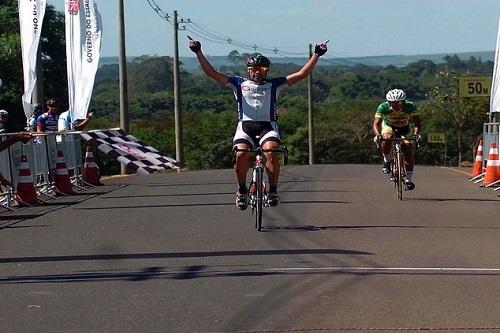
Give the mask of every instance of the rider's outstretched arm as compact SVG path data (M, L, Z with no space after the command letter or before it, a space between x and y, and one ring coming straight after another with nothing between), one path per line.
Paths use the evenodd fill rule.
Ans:
M194 40L188 36L189 40L189 48L195 53L200 64L205 74L221 84L225 85L228 81L228 77L226 74L216 71L206 58L201 50L201 42Z
M327 45L326 45L328 41L324 42L323 44L316 44L314 53L308 61L299 71L294 73L287 76L287 83L289 87L299 82L307 77L311 74L315 67L318 61L320 56L324 55L327 51Z

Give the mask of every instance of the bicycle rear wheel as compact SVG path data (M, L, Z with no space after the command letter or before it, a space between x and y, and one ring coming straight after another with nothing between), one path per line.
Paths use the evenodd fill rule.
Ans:
M261 168L257 168L256 170L255 168L256 178L256 184L255 182L256 190L256 203L255 207L256 211L255 218L255 226L258 231L261 231L262 227L262 223L263 203L264 198L263 183L263 169Z

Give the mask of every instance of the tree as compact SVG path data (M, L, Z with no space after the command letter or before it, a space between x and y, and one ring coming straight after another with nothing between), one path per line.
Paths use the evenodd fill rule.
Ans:
M22 57L19 32L19 19L16 0L3 0L0 9L0 52L0 76L4 82L0 90L0 106L8 110L11 116L10 120L14 129L18 130L24 127L25 117L21 101L24 88L22 68ZM46 9L40 40L41 50L43 83L46 96L57 97L64 105L67 100L67 85L64 31L64 15L56 11L50 4Z
M134 60L129 71L130 79L129 78L131 95L144 92L151 93L168 90L170 91L173 89L172 58L168 57L160 57L144 55L135 59Z
M458 158L458 165L461 165L463 153L468 146L464 145L464 141L472 135L477 136L478 133L466 135L477 122L483 123L486 119L486 109L487 101L480 102L479 106L472 98L463 99L458 95L458 77L456 73L446 68L436 74L437 83L430 92L429 109L431 113L440 112L446 116L449 121L448 126L455 130ZM451 58L449 59L454 61L457 59Z
M232 62L234 64L235 68L238 64L242 59L242 58L237 50L234 50L230 52L227 57L228 61Z

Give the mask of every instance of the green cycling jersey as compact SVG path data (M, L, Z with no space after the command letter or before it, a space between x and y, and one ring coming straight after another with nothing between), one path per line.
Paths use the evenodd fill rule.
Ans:
M412 117L418 114L416 105L413 102L405 100L400 112L393 109L389 102L384 102L380 104L377 108L375 115L375 119L383 119L383 127L403 127L408 125Z

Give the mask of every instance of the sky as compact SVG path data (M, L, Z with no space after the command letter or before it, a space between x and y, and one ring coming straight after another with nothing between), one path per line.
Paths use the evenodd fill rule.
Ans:
M254 0L250 1L236 0L123 0L125 9L126 50L127 56L152 55L174 55L174 31L172 23L173 18L168 21L162 18L167 14L172 17L175 9L182 20L190 19L191 23L179 24L187 29L179 32L179 56L193 56L187 45L187 34L201 41L204 53L211 56L226 55L233 50L243 53L259 52L272 56L292 57L308 55L308 45L329 40L329 57L353 57L395 55L409 55L487 51L495 51L500 12L500 0ZM102 56L119 56L118 19L118 0L98 0L98 8L102 15L103 27ZM47 0L48 4L62 11L64 7L64 0Z

